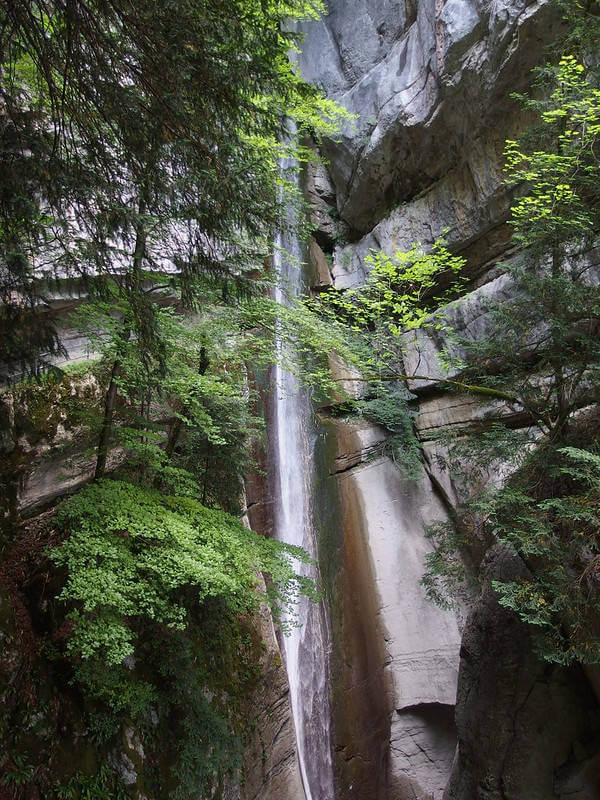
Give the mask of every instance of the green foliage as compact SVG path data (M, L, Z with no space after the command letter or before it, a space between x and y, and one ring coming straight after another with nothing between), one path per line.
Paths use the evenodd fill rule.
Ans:
M473 525L467 525L467 515L463 512L459 520L445 521L437 521L426 527L425 536L432 544L433 550L425 555L426 570L420 581L429 600L444 609L458 608L461 599L468 598L470 591L475 591L478 587L475 571L469 563L469 557L473 550L474 541L477 542L479 537L475 534Z
M52 794L53 800L128 800L130 796L123 782L108 765L102 765L95 775L87 775L81 772L77 772L66 782L56 787Z
M322 329L316 321L311 342L326 341L330 351L336 354L347 368L347 374L335 377L338 382L359 380L368 384L366 399L352 404L353 410L384 426L391 435L384 447L408 478L418 478L421 470L420 447L412 427L412 415L407 402L409 395L402 385L409 378L436 380L451 388L484 395L512 399L501 387L449 379L442 375L405 374L403 354L409 343L410 332L420 328L429 328L450 335L442 315L434 313L440 306L449 302L464 285L460 273L465 261L462 257L453 255L442 240L437 240L429 253L416 245L406 252L398 252L391 256L381 252L372 251L365 261L369 269L365 285L345 290L330 289L304 302L312 317L325 321ZM340 403L340 390L329 390L330 395Z
M221 776L241 766L241 749L237 738L232 739L230 731L225 719L215 713L206 699L199 693L194 693L192 702L188 704L181 726L181 747L173 772L177 780L177 786L170 795L174 800L187 800L198 796L198 790L210 791L215 783L215 775ZM207 750L210 750L210 758L207 758Z
M595 51L600 33L600 3L596 0L556 0L557 5L563 14L563 19L566 24L558 41L554 47L553 52L573 54L589 66L595 64Z
M464 505L452 522L433 524L427 533L435 548L427 557L427 572L422 581L429 597L443 607L453 606L461 595L476 588L478 568L486 552L494 543L501 542L519 554L529 569L519 580L492 582L501 604L515 612L522 621L532 626L532 634L538 655L548 661L563 664L600 662L600 638L598 634L598 614L600 610L600 507L598 498L600 485L600 457L596 451L577 447L552 448L546 441L536 450L529 449L511 461L521 464L503 486L477 493L471 502ZM482 461L474 454L474 470L481 469ZM476 454L477 439L473 436L470 446ZM503 452L506 443L499 438Z
M119 363L119 374L113 378L117 393L108 446L123 448L127 457L118 470L124 477L141 474L170 491L187 494L199 490L202 503L238 512L243 479L255 467L252 448L265 424L254 411L259 399L249 380L249 368L255 372L265 371L276 362L298 375L300 382L322 396L340 391L332 379L328 361L331 351L345 349L341 332L333 330L299 303L284 307L268 297L243 297L223 305L209 280L202 283L203 311L196 314L181 314L169 307L155 309L155 342L161 342L158 354L135 334L134 309L117 295L112 299L82 306L72 318L73 324L87 336L98 359L92 368L101 384L106 385L112 365ZM98 415L88 421L97 436ZM277 348L276 338L286 346Z
M3 784L12 788L15 793L19 794L20 787L25 786L30 783L35 773L35 767L28 762L26 754L16 754L10 760L9 766L5 767L2 779Z
M260 662L262 644L252 628L252 621L228 612L219 598L207 602L194 617L185 634L160 631L145 643L142 653L145 665L151 668L161 688L160 696L156 707L159 713L159 727L152 726L152 737L161 751L167 748L168 761L158 779L164 794L169 785L169 796L189 800L198 797L218 796L225 775L237 772L241 766L242 747L253 724L252 692L261 681Z
M513 140L507 141L505 153L507 178L515 184L525 184L527 190L512 206L512 223L515 229L514 240L539 254L592 238L598 223L598 204L600 197L598 186L598 154L600 146L600 90L595 84L593 77L573 55L566 55L561 59L556 72L554 88L547 101L532 101L526 96L522 98L525 105L539 114L540 124L537 139L546 145L545 149L524 147Z
M444 608L458 607L459 601L468 601L480 588L480 566L488 549L497 541L493 527L487 524L487 515L482 505L486 483L495 484L508 474L522 468L538 443L536 434L528 429L512 430L502 423L484 420L481 430L459 428L442 432L437 438L437 445L433 452L434 464L442 471L447 473L457 490L457 495L471 498L462 502L449 520L434 522L426 528L426 538L430 540L433 550L425 556L426 569L421 582L429 599Z
M519 142L506 142L506 180L520 191L511 208L515 242L523 249L505 270L509 279L504 297L487 302L487 329L476 340L460 339L467 358L462 365L464 379L506 393L508 410L528 428L515 432L501 424L482 423L483 430L449 443L448 465L471 489L475 499L461 506L452 525L436 525L430 533L436 549L428 559L428 571L423 581L430 596L442 603L478 568L488 547L499 540L518 553L529 569L527 576L515 581L493 581L501 603L530 625L539 654L548 661L560 663L598 663L600 656L598 629L598 488L600 461L593 446L598 430L586 422L600 399L600 292L592 250L600 222L600 90L596 56L587 47L596 47L600 21L598 5L566 2L560 4L572 25L564 39L570 51L537 72L538 96L519 96L538 121ZM483 492L476 488L493 476L505 486Z
M160 353L155 355L131 330L133 312L129 304L118 301L89 304L80 309L72 321L90 337L91 345L101 358L93 368L103 384L114 363L119 363L119 374L113 378L117 392L113 422L106 447L119 446L125 448L127 458L121 469L122 474L140 472L179 493L195 491L200 483L202 501L236 510L241 496L241 480L252 465L250 441L262 430L262 422L250 411L256 398L247 388L246 362L255 356L250 334L245 331L241 319L243 306L257 302L248 298L233 306L216 306L210 286L206 286L207 309L203 314L181 315L169 307L156 309L156 334L161 344ZM261 344L265 361L273 362L272 341Z
M51 156L52 137L40 127L38 121L24 103L15 98L16 104L6 103L0 118L0 250L0 362L4 369L9 361L8 374L0 375L2 383L9 378L11 368L38 376L49 364L48 356L64 354L47 300L48 288L44 281L34 281L33 260L43 249L48 248L50 219L40 206L38 193L45 167ZM3 70L3 86L6 96L10 97L10 79ZM55 179L59 184L63 178L60 167L56 166Z
M66 611L68 636L61 655L71 666L74 685L82 694L89 710L87 735L100 749L112 742L127 718L145 732L145 749L168 745L164 758L171 767L146 776L164 796L187 800L199 796L211 796L226 774L240 768L241 741L251 713L248 704L257 679L258 644L253 640L251 614L261 614L265 603L284 628L294 623L288 616L300 593L316 599L317 593L312 581L296 574L296 565L309 559L301 549L259 536L224 511L209 509L193 498L165 494L147 485L101 479L59 505L54 521L63 541L49 553L55 564L65 570L64 586L57 599ZM94 779L74 775L66 785L70 792L95 787ZM104 796L105 786L101 781L98 797Z
M430 252L424 252L418 244L405 252L398 252L391 256L373 250L365 260L369 270L364 286L342 290L331 288L303 302L312 323L306 325L306 330L311 330L312 347L318 350L321 342L347 366L349 374L335 377L333 386L327 387L330 394L340 394L340 388L334 385L345 380L360 380L369 384L369 402L361 407L365 415L382 422L397 438L391 449L400 454L400 436L410 430L409 416L400 383L408 377L404 374L402 356L406 343L406 332L422 327L441 328L442 321L430 313L453 296L462 284L458 275L465 260L451 254L443 240L438 240ZM414 460L414 444L406 444L406 464ZM383 387L383 382L399 383L392 389L393 399Z
M357 352L357 360L368 374L398 374L405 331L420 327L441 324L431 318L431 311L450 298L459 286L457 275L464 264L464 259L451 255L443 240L437 240L431 252L426 253L417 245L405 252L396 252L393 257L381 252L372 251L365 261L370 270L364 286L345 290L330 289L306 304L314 311L325 318L335 329L343 331L348 343L348 350ZM445 281L451 283L451 289L443 290L439 288Z
M118 285L120 296L135 308L135 334L149 343L154 335L154 304L141 275L162 279L166 270L173 290L188 307L196 304L196 278L209 273L224 286L251 289L269 242L271 230L294 191L289 175L279 177L278 160L286 154L306 158L309 151L298 144L303 135L332 134L348 115L304 81L287 56L298 40L290 21L314 16L323 8L319 2L253 3L247 1L162 3L154 1L104 3L91 0L75 4L19 0L0 11L4 106L0 120L3 158L0 165L5 190L0 197L0 236L2 327L12 335L2 338L8 347L0 356L36 366L42 351L57 352L61 349L48 314L35 316L43 293L33 271L87 278L88 291L104 294L108 277ZM299 132L299 139L282 137L284 117L293 120Z
M113 711L97 710L88 712L86 734L96 747L101 747L112 739L118 734L120 726L120 721ZM130 704L128 703L123 707L127 708Z
M68 579L59 598L75 605L69 616L73 623L73 632L68 645L69 655L85 663L94 658L111 667L121 665L125 658L134 654L139 622L149 621L182 630L187 624L186 590L193 589L193 603L200 603L210 597L221 597L232 611L244 613L257 608L262 598L258 590L257 573L263 571L271 577L266 598L277 616L301 592L314 594L311 582L296 575L291 559L307 560L303 550L258 536L225 512L207 509L194 499L165 496L156 491L117 481L100 481L88 487L62 505L57 512L57 525L70 536L51 553L55 563L68 567Z
M514 471L522 465L539 439L537 432L528 428L511 429L501 422L484 419L480 429L474 432L467 427L441 431L436 440L442 447L437 449L434 457L437 465L441 470L447 470L451 478L456 482L463 481L474 487L480 482L503 471Z
M600 610L600 455L596 452L569 447L559 449L555 460L547 461L546 476L553 476L556 481L550 496L541 498L517 482L513 482L490 497L480 500L480 507L497 536L520 553L531 570L528 576L517 581L493 581L501 604L514 611L524 621L533 627L539 652L547 660L563 664L579 661L583 663L600 663L600 637L597 631L597 615Z
M355 404L355 410L367 419L380 425L385 429L388 435L382 449L383 453L390 456L406 478L416 480L422 476L421 446L414 433L413 424L414 411L409 408L407 401L407 393L400 391L392 392L381 387L372 396Z

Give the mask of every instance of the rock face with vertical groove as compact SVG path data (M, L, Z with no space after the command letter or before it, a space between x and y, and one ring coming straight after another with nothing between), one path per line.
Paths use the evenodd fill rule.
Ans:
M343 452L352 437L367 443L377 436L367 425L335 420L339 450L333 465L350 465L335 474L339 494L343 535L339 615L334 624L340 673L334 677L334 727L336 731L336 751L344 756L338 760L340 798L441 797L454 755L456 740L452 721L457 679L460 636L457 616L429 603L419 582L424 570L424 557L430 548L423 535L424 525L445 513L426 474L420 481L405 481L387 456L374 457L366 446L360 459ZM356 442L351 452L359 452Z
M413 380L409 386L417 397L415 426L424 443L425 473L421 482L406 482L384 454L382 430L358 420L328 420L333 449L327 461L329 493L335 485L338 509L336 546L328 551L333 643L333 703L338 789L342 800L542 800L599 797L596 732L597 700L581 672L543 666L533 654L526 629L498 604L489 583L469 613L443 612L426 602L419 581L428 548L424 527L433 519L444 519L470 486L458 486L435 466L435 437L440 428L469 426L491 411L502 417L512 412L499 403L486 409L469 397L445 393L429 381ZM485 298L510 295L508 280L498 274L497 263L511 256L510 195L502 175L504 140L518 136L525 123L509 94L523 89L562 24L557 7L547 0L356 0L328 0L325 19L307 25L300 63L304 75L357 116L338 140L321 145L328 164L307 186L316 242L327 258L328 276L322 257L317 286L355 287L366 280L365 258L372 248L391 254L420 242L426 249L440 236L465 259L472 290L449 310L452 326L476 338L485 328ZM404 366L407 373L439 374L443 334L430 330L411 335ZM497 552L490 563L490 578L525 566ZM514 413L510 425L523 424Z

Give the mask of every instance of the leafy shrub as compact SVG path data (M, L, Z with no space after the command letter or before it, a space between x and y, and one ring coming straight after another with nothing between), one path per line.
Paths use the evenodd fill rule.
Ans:
M413 414L407 404L407 393L398 391L394 392L378 391L375 396L359 402L358 407L359 412L366 418L384 427L389 434L383 446L383 452L389 455L407 479L419 479L422 475L421 446L414 433L413 424Z
M576 661L591 663L600 663L600 639L595 631L597 625L596 616L600 610L600 455L589 450L567 447L559 449L557 461L548 464L547 470L554 476L557 486L550 496L542 497L518 485L505 487L483 505L488 517L488 524L493 526L499 538L520 553L531 570L530 575L517 581L493 581L500 604L516 612L521 619L532 626L539 651L546 660L566 664Z
M302 592L313 596L315 590L312 582L294 573L293 558L306 562L307 556L301 549L264 538L246 528L235 518L224 512L206 508L192 498L167 496L155 490L119 481L103 480L89 486L59 506L56 521L68 538L51 553L55 563L68 568L68 578L59 598L74 605L69 615L73 623L73 632L68 646L69 654L85 661L95 656L108 666L120 666L125 658L134 654L139 625L145 621L156 622L173 629L185 629L189 603L197 604L209 597L221 597L233 611L246 612L257 608L262 598L258 588L257 571L271 576L266 598L276 616Z

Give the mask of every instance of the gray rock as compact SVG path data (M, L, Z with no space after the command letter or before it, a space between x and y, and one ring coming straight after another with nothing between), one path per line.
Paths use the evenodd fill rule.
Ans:
M332 183L324 163L320 161L315 161L308 164L305 172L304 193L308 203L310 221L315 231L314 236L321 247L328 251L332 251L334 244L347 240L348 231L347 226L339 217L336 205L335 189Z
M438 30L441 35L441 50L445 72L454 73L460 70L462 60L470 48L479 42L485 33L484 22L477 6L484 5L473 0L446 0L440 13Z
M406 481L387 457L372 457L383 444L383 431L363 421L333 421L339 446L331 467L339 487L343 543L340 608L342 621L335 625L334 651L339 653L333 678L335 749L344 756L337 761L341 795L346 800L386 800L393 797L440 798L449 774L456 743L453 724L461 614L441 610L428 601L419 582L424 570L424 556L430 547L423 534L427 522L444 517L444 510L426 476L419 482Z
M441 311L436 312L434 325L427 325L405 334L404 365L407 375L431 376L431 379L416 378L408 382L413 393L436 384L436 376L453 379L460 375L465 352L455 339L459 337L474 341L489 333L491 329L492 321L489 310L490 304L502 301L511 295L511 284L507 275L502 275L444 307Z
M460 636L457 619L454 613L443 611L428 601L419 582L424 570L424 557L429 548L423 534L424 524L444 516L444 510L425 479L420 483L405 481L389 459L383 457L340 475L340 484L343 498L360 509L360 518L356 522L365 538L373 573L373 584L378 610L379 622L385 642L386 666L392 683L395 709L413 707L423 703L453 704L455 699L458 651ZM352 493L354 501L347 496Z
M109 756L108 762L118 777L122 780L125 785L129 787L135 786L137 782L138 776L134 763L128 755L124 752L115 752Z
M264 646L261 658L261 680L251 701L255 716L255 726L244 754L244 781L240 788L239 800L305 800L297 755L294 727L290 706L288 681L272 622L267 609L263 608L261 614L256 616L257 626Z
M456 711L458 753L444 800L546 800L570 796L568 786L574 787L581 798L597 797L600 775L595 762L589 758L596 753L595 737L598 732L598 704L579 669L565 669L540 661L533 653L527 627L511 612L500 607L490 583L492 579L512 580L527 574L526 567L517 556L498 546L489 556L487 581L480 600L467 620L462 643Z
M392 719L390 741L390 783L401 790L400 796L441 799L451 770L456 748L456 733L454 721L454 705L426 704L412 708L400 710Z
M354 85L370 70L386 56L390 48L414 18L412 3L404 0L356 0L351 4L340 2L326 2L328 13L322 21L308 23L304 27L305 36L300 61L304 77L322 88L330 95L343 91Z
M337 474L352 468L373 458L374 455L381 454L381 450L386 441L387 435L384 429L379 426L363 420L348 419L336 424L337 452L332 465L330 474Z
M334 276L336 285L340 288L362 284L367 273L365 259L371 250L382 251L388 255L407 250L416 244L429 249L435 240L443 237L452 250L465 250L488 235L488 240L475 251L467 251L469 271L476 272L506 246L508 231L503 231L502 227L508 213L510 199L502 180L502 157L504 137L496 131L474 141L465 155L465 163L451 170L422 195L395 208L358 242L337 247L334 256ZM489 235L497 231L499 236Z
M445 3L428 0L418 3L380 2L347 4L341 0L329 0L327 18L306 28L307 36L300 62L303 74L359 117L353 125L347 125L339 142L326 142L323 148L330 161L330 173L337 191L338 210L354 230L366 233L390 206L416 194L462 162L472 143L504 116L508 93L524 83L558 24L559 16L547 8L548 0L510 0L500 3L489 0L450 0Z

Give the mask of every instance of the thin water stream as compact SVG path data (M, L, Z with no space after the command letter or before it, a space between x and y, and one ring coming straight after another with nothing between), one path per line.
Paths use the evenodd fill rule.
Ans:
M335 800L331 748L329 691L328 680L328 625L324 607L302 598L298 610L299 625L283 638L283 644L302 779L307 800ZM274 422L276 429L276 492L274 508L275 535L278 540L303 547L316 561L317 549L311 504L313 467L312 454L314 440L311 402L308 392L302 388L294 375L278 366L275 371L276 387ZM275 244L275 267L278 279L276 299L283 303L292 294L299 294L302 288L302 248L299 238L278 234ZM316 566L298 565L302 573L316 578ZM279 356L283 354L284 342L278 341Z

